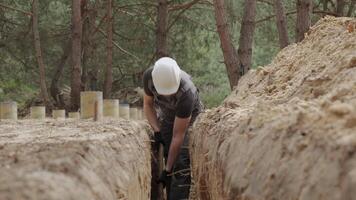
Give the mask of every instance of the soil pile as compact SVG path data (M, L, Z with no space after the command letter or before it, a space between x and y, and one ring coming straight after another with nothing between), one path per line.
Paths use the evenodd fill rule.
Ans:
M84 121L50 121L42 122L26 120L16 122L0 121L0 200L27 200L86 199L91 200L150 199L151 164L149 130L145 123L113 120L106 120L102 122Z
M220 107L208 111L200 116L194 126L191 136L191 152L196 199L247 199L251 200L268 199L298 199L302 200L329 199L333 200L344 199L356 199L356 51L356 33L351 27L356 27L356 19L325 17L311 28L303 42L289 46L280 52L270 65L252 70L241 79L238 86Z

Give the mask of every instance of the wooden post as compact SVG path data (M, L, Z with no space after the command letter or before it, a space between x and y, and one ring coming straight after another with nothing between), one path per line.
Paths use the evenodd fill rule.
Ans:
M80 105L81 103L81 118L84 119L94 118L95 116L95 102L97 102L97 114L99 118L102 118L103 112L103 96L102 92L86 91L88 92L81 92Z
M118 118L119 116L119 100L115 99L104 99L103 102L103 113L104 117L109 117Z
M78 112L69 112L68 114L68 118L75 119L80 119L80 113Z
M129 104L120 104L119 107L120 110L119 111L120 117L124 119L129 120L130 118L130 108Z
M6 119L17 120L17 103L13 101L8 101L10 102L1 102L0 105L0 119Z
M100 113L100 109L102 110L102 104L100 107L100 104L97 100L94 105L94 121L101 121L103 117L102 111Z
M55 119L65 119L65 110L53 110L52 113L52 117Z
M44 106L34 106L30 108L30 113L31 119L35 119L44 120L46 116L46 107Z
M162 144L159 144L158 155L158 167L159 175L160 175L164 168L164 158L163 160L164 152L164 148ZM164 189L162 184L159 184L158 187L158 192L159 194L157 195L163 199L164 197ZM167 193L167 190L166 191Z

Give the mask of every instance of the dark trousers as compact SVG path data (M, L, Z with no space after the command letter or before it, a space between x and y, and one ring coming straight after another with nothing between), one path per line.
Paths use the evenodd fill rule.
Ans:
M191 180L189 148L189 137L187 132L185 135L184 142L181 148L177 159L173 167L171 183L168 184L166 189L167 193L167 200L188 200L189 198ZM165 162L167 162L169 149L171 143L173 132L173 123L161 122L161 132L164 142L163 147L164 145L164 154Z

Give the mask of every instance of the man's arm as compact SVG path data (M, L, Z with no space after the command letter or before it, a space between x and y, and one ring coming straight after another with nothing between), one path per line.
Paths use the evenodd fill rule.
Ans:
M144 112L149 123L155 132L159 132L160 131L159 122L158 124L157 114L154 108L153 97L146 94L144 96Z
M177 159L180 152L181 146L183 145L185 134L190 122L191 117L186 118L182 118L176 117L175 120L174 124L173 133L172 139L169 151L167 163L166 167L166 171L168 172L172 172L174 164Z

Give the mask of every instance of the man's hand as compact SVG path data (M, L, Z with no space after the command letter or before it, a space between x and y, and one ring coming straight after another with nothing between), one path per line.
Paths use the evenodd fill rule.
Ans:
M164 142L161 132L154 132L154 140L156 144L164 144Z
M171 183L171 177L172 179L171 173L166 171L167 170L163 170L158 180L158 183L160 183L164 186L162 187L166 187L166 186Z

